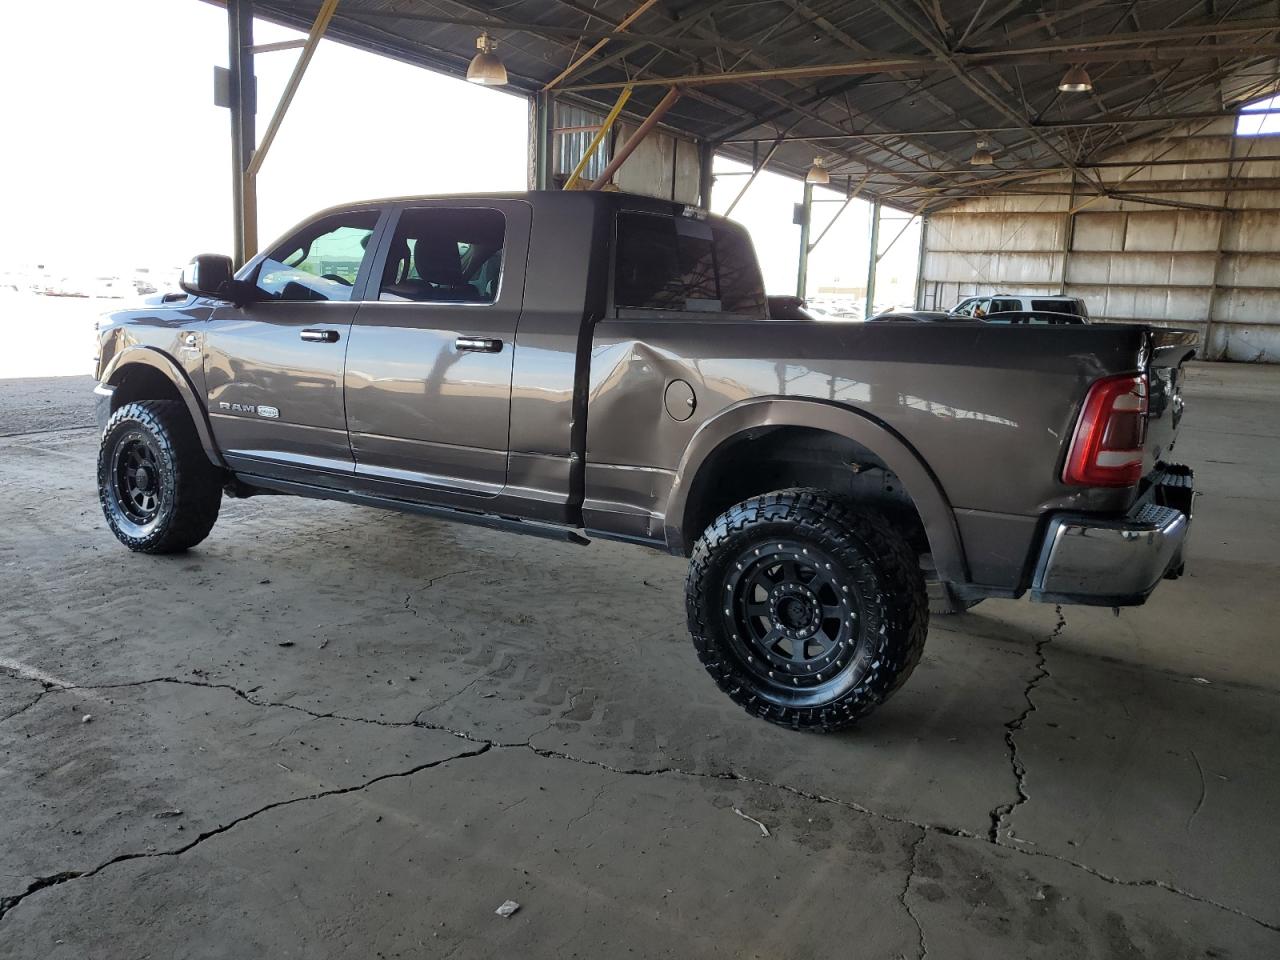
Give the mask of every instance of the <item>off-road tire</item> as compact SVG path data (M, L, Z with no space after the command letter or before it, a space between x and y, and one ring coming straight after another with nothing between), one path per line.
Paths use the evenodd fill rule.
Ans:
M101 439L97 471L99 498L108 525L119 541L135 552L158 554L181 552L205 540L219 515L222 473L208 460L183 402L170 400L150 400L124 404L110 416Z
M792 729L825 732L847 728L886 701L906 681L922 655L930 619L924 581L916 556L904 537L881 516L860 510L847 500L817 490L791 489L756 497L730 508L714 520L694 546L686 584L687 621L700 660L719 687L751 714ZM802 634L819 620L834 635L797 642L784 639L768 649L768 640L790 623ZM759 610L762 591L777 616L748 617L747 605ZM822 620L831 609L852 611L848 620ZM741 629L766 633L765 638L743 642ZM832 607L823 596L849 599ZM787 672L804 668L809 673L801 678ZM797 604L787 593L804 593ZM777 662L790 656L795 666ZM783 566L794 553L790 569ZM779 566L767 568L775 557Z

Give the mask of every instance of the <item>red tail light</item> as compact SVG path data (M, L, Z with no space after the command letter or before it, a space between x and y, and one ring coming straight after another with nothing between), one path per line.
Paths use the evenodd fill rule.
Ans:
M1091 386L1078 421L1063 473L1063 481L1068 484L1087 486L1132 486L1142 478L1143 450L1148 410L1148 382L1146 374L1109 377L1098 380Z

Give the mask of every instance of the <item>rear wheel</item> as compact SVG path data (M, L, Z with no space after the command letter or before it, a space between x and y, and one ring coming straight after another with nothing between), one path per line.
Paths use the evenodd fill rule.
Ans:
M221 473L206 457L185 406L180 401L156 400L128 403L112 413L101 440L97 472L99 497L107 523L117 538L133 551L158 554L184 551L205 539L217 519L221 497Z
M921 657L928 626L928 603L917 559L904 538L883 519L819 491L789 490L754 498L733 507L715 520L695 545L686 587L689 627L702 663L722 690L751 713L797 729L828 731L848 726L884 702L905 681Z

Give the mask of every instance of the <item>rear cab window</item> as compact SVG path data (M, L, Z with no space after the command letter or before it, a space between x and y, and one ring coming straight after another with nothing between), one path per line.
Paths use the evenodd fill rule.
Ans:
M664 313L723 313L754 319L768 319L768 309L763 282L750 240L743 229L729 222L624 210L617 215L614 274L613 301L619 316Z

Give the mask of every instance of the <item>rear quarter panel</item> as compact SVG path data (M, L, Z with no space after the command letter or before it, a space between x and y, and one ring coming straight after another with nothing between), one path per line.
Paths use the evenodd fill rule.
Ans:
M1142 334L1137 328L984 326L970 323L833 324L802 321L743 321L680 317L648 319L609 319L595 325L591 355L585 511L599 510L648 518L658 529L682 455L697 429L731 405L761 397L804 397L843 404L871 418L899 436L932 471L952 508L959 513L993 514L1031 523L1047 509L1122 510L1131 492L1071 488L1060 483L1062 457L1088 384L1097 377L1138 368ZM665 411L664 392L678 378L691 384L697 405L691 418L679 422Z

